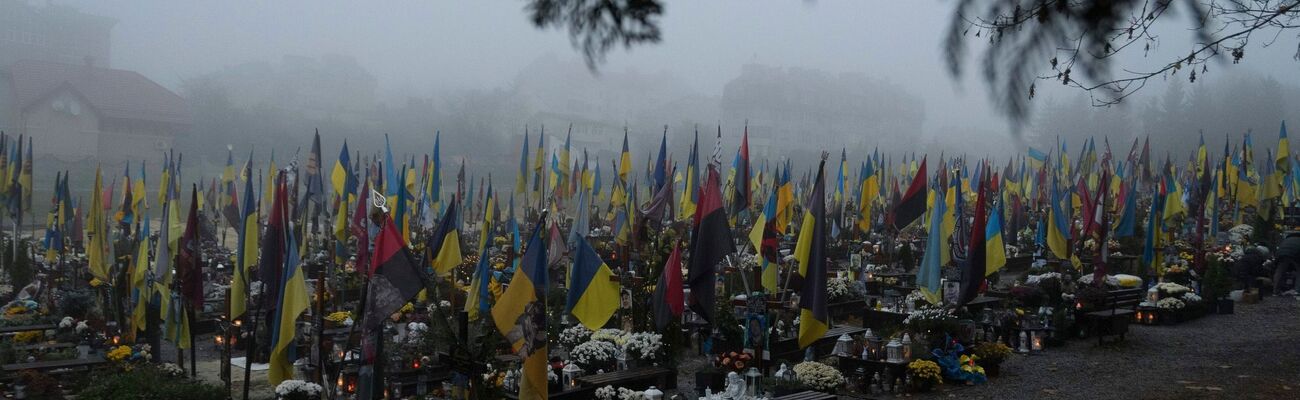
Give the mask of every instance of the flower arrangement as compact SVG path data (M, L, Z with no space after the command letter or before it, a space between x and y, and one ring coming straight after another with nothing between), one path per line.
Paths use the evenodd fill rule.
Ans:
M600 340L590 340L574 347L570 354L570 359L587 371L594 373L596 370L608 368L617 353L618 348L614 343Z
M1011 355L1012 349L1008 346L1000 342L981 342L973 348L974 354L984 363L992 365L1001 364L1005 359Z
M73 327L76 321L72 317L66 316L59 322L59 329L68 329Z
M288 400L306 400L319 399L322 393L322 388L319 384L292 379L283 381L275 387L275 391L279 399Z
M133 353L131 347L126 345L122 345L114 348L107 353L106 358L111 361L116 362L127 360Z
M829 298L833 300L839 300L849 295L849 288L847 279L843 278L835 278L827 281L827 286L826 293Z
M614 388L613 386L607 385L596 390L595 394L596 398L604 400L638 400L646 398L643 391L637 391L623 387Z
M1196 294L1197 293L1188 292L1183 294L1181 300L1186 303L1198 303L1202 301L1202 297Z
M840 371L833 367L814 361L806 361L795 365L794 371L798 380L804 385L815 390L822 391L828 391L833 390L841 386L845 383L845 379Z
M1229 231L1230 240L1234 243L1246 243L1254 234L1254 227L1247 224L1243 224L1232 227Z
M25 331L17 333L12 340L17 343L31 343L39 341L43 339L43 331L37 330L33 330L29 331Z
M173 363L163 363L158 365L158 369L165 374L174 377L179 377L184 375L184 370L177 365Z
M723 353L716 356L714 362L718 367L727 371L744 372L752 358L752 354L732 351L731 352Z
M592 341L603 341L615 344L621 346L624 342L624 332L618 329L601 329L591 334L589 339Z
M923 391L926 391L935 385L942 383L942 377L940 369L937 363L928 360L918 359L909 363L907 367L908 373L911 377L914 386Z
M1160 298L1173 297L1180 297L1185 293L1192 292L1189 287L1180 284L1169 282L1164 282L1156 285L1155 287L1160 294Z
M399 310L399 312L404 314L407 313L414 311L414 306L411 302L406 302Z
M651 360L655 360L663 348L662 335L657 333L647 332L626 333L623 345L623 350L629 358L634 358Z
M1029 285L1038 285L1046 281L1051 280L1058 280L1062 277L1060 273L1054 272L1048 272L1043 274L1033 275L1027 275L1025 283Z
M953 311L945 308L941 305L927 305L917 309L909 314L902 323L907 326L914 332L930 333L949 332L955 331L957 318Z
M558 341L560 345L571 349L582 343L588 341L594 333L583 325L578 324L565 329L560 333Z
M1176 310L1184 308L1187 305L1181 299L1170 297L1159 300L1156 304L1157 308L1167 310Z
M341 323L346 320L351 319L351 311L337 311L332 313L331 313L324 317L325 320L336 323Z

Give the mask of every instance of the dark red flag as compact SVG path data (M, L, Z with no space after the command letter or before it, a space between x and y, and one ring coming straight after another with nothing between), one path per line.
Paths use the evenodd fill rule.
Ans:
M925 212L928 193L926 160L924 157L917 172L906 192L895 207L892 216L892 225L897 229L901 229L905 227L922 216Z
M719 175L714 165L709 165L706 182L701 188L700 202L696 211L694 229L691 241L691 256L688 266L689 271L687 283L691 289L690 309L710 322L714 321L716 265L734 251L735 246L726 212L722 206L722 198L719 187Z
M187 224L183 234L179 240L179 248L177 262L178 275L181 280L181 294L188 306L198 310L202 309L204 302L202 265L200 255L200 223L197 213L197 185L192 187L191 202L187 220Z

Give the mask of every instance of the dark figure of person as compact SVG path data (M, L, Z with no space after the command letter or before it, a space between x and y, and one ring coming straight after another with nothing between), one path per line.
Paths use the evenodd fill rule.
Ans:
M1266 250L1256 246L1248 246L1241 257L1232 264L1232 272L1238 287L1244 290L1252 288L1257 288L1257 278L1267 276L1267 270L1264 265L1267 260L1267 254Z
M1278 293L1282 295L1287 295L1294 296L1300 293L1300 276L1297 276L1292 286L1289 290L1283 288L1284 280L1287 272L1293 272L1300 273L1297 267L1300 267L1300 232L1293 232L1288 234L1278 246L1273 277L1274 293Z

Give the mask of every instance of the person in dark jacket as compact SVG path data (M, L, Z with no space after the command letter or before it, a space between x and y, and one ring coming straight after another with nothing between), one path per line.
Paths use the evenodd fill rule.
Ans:
M1231 269L1234 278L1241 289L1248 289L1257 287L1257 278L1267 276L1268 272L1265 264L1268 259L1267 254L1267 250L1261 246L1247 246L1240 258L1233 262Z
M1291 272L1296 272L1300 273L1297 269L1300 264L1300 232L1293 232L1288 234L1278 246L1273 278L1274 292L1283 295L1289 295L1294 296L1300 293L1300 277L1295 278L1291 288L1287 290L1283 288L1286 273Z

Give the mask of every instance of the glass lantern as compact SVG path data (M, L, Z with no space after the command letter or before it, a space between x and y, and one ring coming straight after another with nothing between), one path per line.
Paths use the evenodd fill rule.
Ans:
M582 376L584 371L574 363L570 363L563 368L562 382L565 389L570 389L576 387L576 379Z
M867 360L877 360L881 358L882 346L882 339L874 334L869 328L865 333L867 345L867 352L870 356Z
M1024 330L1019 333L1019 341L1017 351L1020 353L1028 353L1029 349L1028 336Z
M759 392L759 386L761 382L762 373L758 371L756 367L751 367L745 374L746 386L747 390L746 394L751 397L757 397Z
M903 344L897 339L892 339L886 346L887 357L886 362L893 363L903 363Z
M1031 341L1031 351L1036 353L1043 351L1043 342L1044 338L1042 332L1038 330L1030 331Z
M842 334L837 340L832 353L833 355L838 356L846 357L851 355L850 351L853 343L852 338L846 334Z

